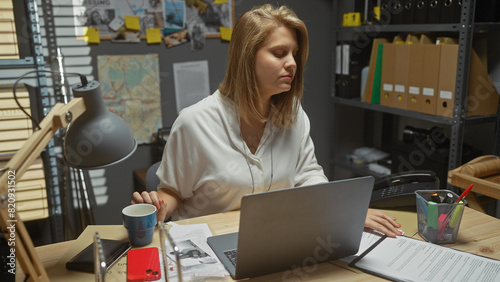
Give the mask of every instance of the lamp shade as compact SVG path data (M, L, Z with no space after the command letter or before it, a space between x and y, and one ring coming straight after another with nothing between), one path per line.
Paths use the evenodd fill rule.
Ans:
M105 108L99 81L92 81L85 85L77 84L71 87L74 96L83 98L87 110L78 118L70 123L64 139L64 156L67 164L72 167L83 169L95 169L114 164L123 160L130 156L137 149L137 143L128 126L121 118L110 112Z

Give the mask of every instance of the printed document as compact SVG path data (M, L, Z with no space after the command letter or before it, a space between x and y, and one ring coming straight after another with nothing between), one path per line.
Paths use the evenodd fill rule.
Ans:
M381 239L371 248L350 264L367 272L393 280L406 281L494 281L500 281L500 261L457 250L423 241L402 236L395 238L391 238L385 237Z

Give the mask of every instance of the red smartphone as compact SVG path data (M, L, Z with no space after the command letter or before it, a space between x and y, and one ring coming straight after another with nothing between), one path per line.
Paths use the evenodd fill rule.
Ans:
M161 278L161 271L159 259L159 255L158 248L154 247L147 248L135 249L129 250L127 256L127 281L131 282L140 281L152 281L157 280Z

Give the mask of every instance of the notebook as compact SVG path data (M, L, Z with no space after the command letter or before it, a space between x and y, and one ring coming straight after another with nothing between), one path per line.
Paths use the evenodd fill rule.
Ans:
M336 181L315 185L291 188L247 195L242 198L241 207L239 232L215 236L207 238L208 243L233 278L240 279L288 270L301 266L342 258L354 254L358 251L374 181L372 176L363 177Z

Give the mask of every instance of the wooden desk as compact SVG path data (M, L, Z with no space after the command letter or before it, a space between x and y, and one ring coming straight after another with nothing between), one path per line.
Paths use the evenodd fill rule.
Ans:
M102 238L113 238L125 241L127 237L125 229L121 226L99 226L95 225L87 227L80 237L76 240L39 247L35 248L46 267L51 281L68 281L68 276L73 281L92 281L93 276L89 274L66 270L64 266L66 261L77 253L92 241L92 236L97 229ZM466 207L456 243L445 245L452 248L500 260L500 220ZM290 281L300 281L295 278L299 277L303 280L314 281L331 281L332 279L344 281L383 281L381 278L340 266L335 261L320 264L316 267L310 266L295 272L301 275L283 277L283 273L277 273L250 279L252 281L281 281L291 279ZM201 217L180 221L179 224L185 224L208 223L214 235L224 234L237 231L239 222L239 212L232 212ZM416 215L412 213L402 215L394 211L387 211L387 213L399 218L404 230L414 230L416 225ZM107 281L123 281L123 276L117 278L116 273L107 276ZM122 271L114 269L125 263L125 257L110 270L117 272ZM158 233L156 234L152 245L159 245ZM418 234L412 235L405 231L406 235L421 239ZM24 277L20 276L15 279L20 282ZM228 277L226 281L233 281Z

